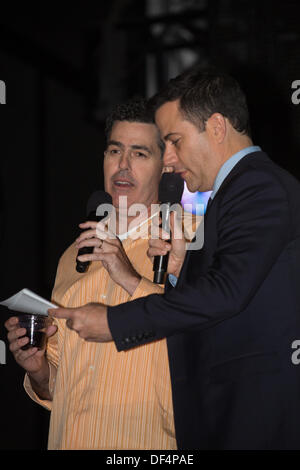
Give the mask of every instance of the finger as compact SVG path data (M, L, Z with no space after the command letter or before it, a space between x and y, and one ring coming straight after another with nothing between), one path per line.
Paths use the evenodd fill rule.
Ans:
M9 348L12 353L16 353L17 352L24 346L29 342L29 338L27 336L23 336L23 337L18 339L14 341L9 344Z
M15 329L10 331L7 335L9 342L12 342L21 337L25 335L26 333L26 328L15 328Z
M75 241L77 244L84 240L90 239L93 238L97 238L96 230L87 230L83 232L80 235Z
M171 247L170 245L166 245L166 248L161 249L155 248L149 248L147 251L147 256L151 258L152 258L155 256L163 256L167 254L171 249Z
M123 246L121 241L116 237L114 238L109 238L109 237L107 238L102 240L103 244L102 245L102 249L108 251L109 251L114 248L122 249Z
M47 337L50 337L54 335L58 329L59 328L55 325L51 325L47 327L45 332L46 332Z
M15 328L19 321L18 317L14 316L12 317L10 317L4 324L5 328L9 331Z
M82 262L91 261L102 261L108 259L110 258L111 253L102 253L100 249L95 252L91 254L82 255L77 258L78 260ZM108 258L107 257L108 255Z
M20 362L24 362L31 357L35 355L43 355L44 353L45 352L40 350L36 347L29 347L28 349L24 350L21 349L16 353L15 354L16 359Z
M80 223L79 226L83 229L91 228L96 229L97 223L99 222L95 221L87 221L83 223Z
M50 317L59 318L65 319L72 318L75 309L69 308L55 308L53 309L48 309L48 313Z
M169 248L170 244L169 240L155 239L150 239L149 242L149 248L157 249L161 249L164 250Z
M94 249L94 253L99 252L99 249L101 253L117 253L123 251L124 251L123 246L121 242L118 238L112 239L107 238L106 240L102 240L102 244Z
M76 243L77 247L77 248L88 247L98 247L102 245L102 240L99 240L99 238L89 238L91 239L81 240L81 241Z

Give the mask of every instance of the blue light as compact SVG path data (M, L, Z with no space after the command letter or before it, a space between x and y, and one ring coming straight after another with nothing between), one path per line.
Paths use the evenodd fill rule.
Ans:
M198 191L194 193L190 192L187 188L184 182L184 191L182 197L181 202L187 212L190 212L197 215L204 215L209 197L210 197L211 191L205 192L200 192Z

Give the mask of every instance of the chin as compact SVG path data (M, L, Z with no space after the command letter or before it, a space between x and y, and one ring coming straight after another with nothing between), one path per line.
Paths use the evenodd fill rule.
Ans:
M193 185L193 184L186 181L186 185L189 192L193 193L199 190L198 187L199 186Z

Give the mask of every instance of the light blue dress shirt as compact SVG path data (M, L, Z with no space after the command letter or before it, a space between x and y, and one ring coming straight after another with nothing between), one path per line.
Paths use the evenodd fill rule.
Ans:
M214 183L212 192L210 196L212 200L215 196L218 190L225 179L237 163L244 157L249 154L254 152L261 151L261 148L258 146L250 146L243 149L236 153L232 156L223 164L218 173Z
M210 198L213 199L215 196L221 185L225 179L237 163L244 157L249 154L254 152L261 151L261 148L258 146L250 146L243 149L236 153L227 160L222 166L219 171L215 180ZM177 277L169 273L169 280L174 288L177 282Z

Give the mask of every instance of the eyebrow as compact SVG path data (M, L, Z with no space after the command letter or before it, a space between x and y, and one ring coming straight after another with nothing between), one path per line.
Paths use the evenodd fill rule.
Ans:
M131 148L134 149L139 150L143 150L149 153L150 154L152 154L152 152L150 148L144 145L140 145L136 144L138 145L132 145Z
M178 137L179 133L177 132L172 132L168 134L164 137L164 140L169 140L169 138L175 135L177 135Z
M115 145L121 147L121 148L125 148L124 144L121 143L121 142L114 140L110 140L107 142L107 146L111 145Z
M150 148L144 145L134 144L130 146L131 149L138 150L143 150L151 154L153 153ZM108 146L111 145L115 145L123 149L125 148L125 146L122 142L114 140L109 140L107 144Z

